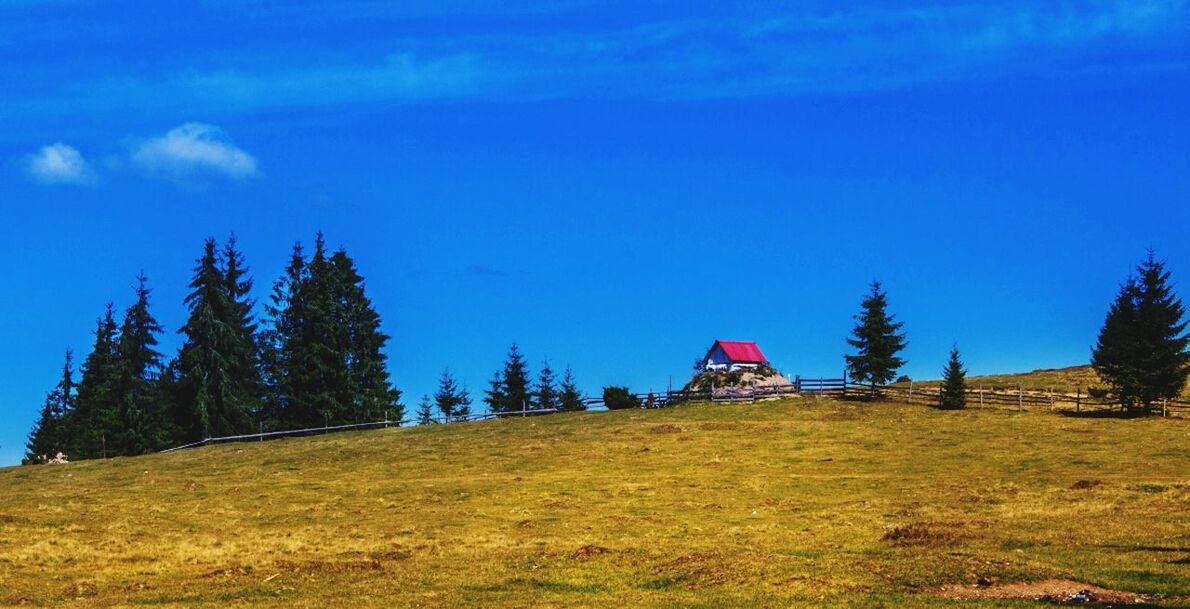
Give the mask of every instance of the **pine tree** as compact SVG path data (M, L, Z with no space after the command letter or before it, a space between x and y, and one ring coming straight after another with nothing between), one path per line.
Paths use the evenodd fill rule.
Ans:
M259 334L260 362L260 374L263 384L264 401L261 424L271 429L285 428L290 426L293 410L290 397L294 389L294 380L285 374L294 366L295 357L294 352L298 345L304 308L300 298L300 287L308 275L306 262L301 244L295 243L284 275L274 284L269 303L265 305L266 318L265 329Z
M66 416L63 426L65 437L66 454L75 459L94 458L111 454L107 447L106 430L116 426L119 404L117 389L120 365L117 350L119 336L113 305L109 302L104 313L97 323L93 348L81 367L81 376L73 410Z
M314 252L307 263L299 245L295 247L285 277L275 285L271 302L266 308L271 326L261 334L261 366L266 388L268 416L287 428L378 420L402 420L404 413L399 391L390 384L385 347L389 337L380 330L381 320L364 289L364 281L347 252L341 249L328 258L323 235L316 236Z
M1174 295L1170 283L1170 274L1150 250L1148 257L1137 269L1138 276L1127 281L1121 288L1107 315L1092 355L1092 365L1099 376L1109 384L1109 392L1127 409L1149 412L1156 401L1177 397L1184 388L1190 371L1190 353L1186 353L1190 338L1185 332L1188 324L1183 320L1185 310L1181 300Z
M489 387L485 392L484 402L487 406L489 412L494 413L500 413L505 412L505 407L507 403L506 393L504 389L503 380L500 370L493 374L493 378L489 382Z
M947 366L943 369L943 381L940 391L940 398L939 407L946 409L959 409L964 407L966 403L966 388L965 384L966 372L962 364L957 346L951 350Z
M38 461L47 458L54 458L59 451L65 453L67 440L65 425L66 419L72 412L74 400L73 359L72 352L67 349L61 378L56 386L47 396L38 420L29 436L27 446L27 458L31 461Z
M417 424L422 425L433 424L437 423L433 415L433 405L429 396L424 394L418 404L418 411Z
M365 292L364 281L345 249L341 248L330 258L332 295L334 306L332 318L337 321L341 333L338 343L343 352L346 369L345 388L347 392L344 405L349 417L359 421L371 421L383 417L399 420L403 417L404 409L400 402L400 392L391 385L384 350L389 337L381 331L381 318Z
M571 370L568 366L565 371L562 379L559 397L559 408L563 411L582 411L587 409L581 393L578 389Z
M465 384L456 396L454 412L456 419L465 420L471 413L472 398Z
M309 263L309 274L298 287L299 298L303 308L299 319L295 343L291 348L293 358L286 373L295 385L290 393L292 422L302 427L349 422L344 396L349 392L346 359L345 331L335 318L336 309L330 262L327 257L324 236L320 232L316 235L314 252Z
M220 267L214 239L208 238L204 244L203 254L198 260L185 303L191 313L179 332L186 336L172 371L178 375L173 382L175 398L174 419L182 435L181 442L188 443L204 438L241 434L251 430L251 411L256 404L255 349L250 328L250 311L244 311L242 302L244 282L234 275L229 282L228 272ZM237 262L232 273L239 273ZM239 256L232 248L233 257Z
M539 373L537 385L534 392L535 408L545 410L559 410L559 398L555 382L554 374L548 360L544 360L542 368Z
M229 373L232 383L233 397L236 407L260 421L262 409L263 382L260 371L260 354L258 332L254 311L257 302L250 296L255 282L251 279L242 253L238 250L236 237L232 233L225 245L222 253L224 288L230 308L228 321L233 341L228 355Z
M439 381L439 386L434 396L434 401L443 418L443 420L449 422L458 415L457 410L461 404L460 397L460 391L455 380L447 368L442 374Z
M503 394L503 407L499 412L508 412L519 411L528 409L532 397L529 387L529 372L517 345L514 343L511 347L504 368L501 383Z
M172 439L173 435L161 402L157 382L161 369L161 354L155 349L158 344L157 336L163 329L149 311L149 293L146 278L143 273L137 277L136 301L127 309L116 348L118 363L118 374L116 394L118 400L116 425L105 429L114 440L112 448L120 454L134 455L164 448Z
M858 350L858 354L845 356L850 377L858 383L870 385L874 397L877 386L891 381L905 361L896 355L906 346L904 334L898 332L904 324L895 321L893 316L887 313L887 298L879 282L872 282L870 294L861 302L862 312L854 317L857 323L853 331L854 338L847 339L848 343Z

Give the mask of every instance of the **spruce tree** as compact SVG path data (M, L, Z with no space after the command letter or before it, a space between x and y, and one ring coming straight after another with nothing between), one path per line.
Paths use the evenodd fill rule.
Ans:
M117 347L119 336L113 305L109 302L104 313L97 323L93 347L81 367L81 376L73 410L66 416L63 426L65 437L66 455L76 459L94 458L111 454L107 447L106 430L117 426L119 403L117 390L120 368Z
M309 274L299 286L299 297L303 307L295 343L291 348L293 358L286 373L294 385L290 394L293 422L303 427L349 422L345 399L349 392L346 359L345 331L335 318L336 308L332 274L323 236L320 231L316 236L314 252L309 263Z
M294 410L290 397L295 389L295 381L285 373L294 366L296 350L299 344L301 323L304 318L300 289L308 274L306 262L301 244L295 243L292 250L289 263L282 277L274 284L269 302L265 305L266 321L264 330L259 334L260 360L260 375L264 386L262 424L271 429L290 428Z
M341 247L330 259L333 310L332 317L338 323L336 344L342 352L346 368L344 406L349 418L359 421L369 421L384 417L397 420L403 419L404 409L400 402L400 392L391 385L387 364L387 356L384 351L389 337L381 331L381 318L365 292L364 279L358 272L352 257Z
M555 382L554 373L550 366L548 359L545 359L538 376L537 386L534 392L535 407L544 410L560 410L559 397Z
M1121 288L1107 315L1092 355L1092 367L1109 386L1109 392L1127 409L1149 412L1157 400L1177 397L1184 389L1190 370L1190 353L1186 353L1190 338L1186 333L1185 310L1181 300L1174 294L1170 285L1170 274L1150 250L1148 257L1137 269L1138 276L1127 281Z
M471 413L472 398L465 384L456 396L456 404L454 409L455 417L460 420L465 420Z
M459 415L458 410L461 405L461 392L455 380L447 368L440 377L438 389L434 396L434 401L445 422L448 422Z
M433 405L429 396L424 394L418 404L417 417L417 424L420 425L434 424L438 422L434 419L433 410Z
M869 293L861 303L861 313L855 316L856 324L853 330L853 338L846 339L848 343L859 352L855 355L846 355L847 368L852 379L858 383L870 385L874 397L878 385L887 383L895 377L897 370L906 362L896 355L906 346L905 335L898 332L904 325L887 312L887 297L879 282L873 282Z
M501 379L503 395L503 407L501 412L514 412L528 409L532 397L529 385L529 372L517 345L514 343L510 348Z
M586 410L586 405L573 377L571 369L568 366L564 373L560 387L559 402L559 408L563 411L581 411Z
M494 413L504 413L507 402L503 381L502 372L498 371L493 374L493 378L489 382L489 387L485 391L485 397L482 399L487 406L489 412Z
M966 403L966 387L965 383L966 371L963 367L957 345L951 349L947 366L943 369L943 381L940 391L939 407L946 409L959 409L964 407Z
M106 430L114 440L112 448L121 454L134 455L164 448L174 437L161 401L157 383L161 368L161 355L156 349L162 328L150 312L147 279L143 273L137 277L136 301L127 309L116 348L118 361L117 396L117 418Z
M236 236L232 234L224 246L222 254L224 288L230 308L228 321L233 341L228 355L229 371L232 383L234 401L237 407L247 412L259 421L262 413L263 382L260 371L260 355L258 331L254 310L257 302L250 296L255 283L251 278L242 253L238 250Z
M227 272L220 267L214 239L208 238L189 285L192 290L184 299L190 313L187 321L179 331L185 338L172 372L176 372L174 417L182 435L181 442L187 443L206 438L246 433L252 429L251 412L256 402L255 364L253 338L245 325L245 312L235 298L241 294L242 280L235 278L229 284Z
M27 446L27 459L34 462L54 458L58 452L66 453L67 441L65 425L67 417L71 414L74 401L74 389L72 352L68 349L65 354L65 360L60 380L46 398L38 420L29 436Z

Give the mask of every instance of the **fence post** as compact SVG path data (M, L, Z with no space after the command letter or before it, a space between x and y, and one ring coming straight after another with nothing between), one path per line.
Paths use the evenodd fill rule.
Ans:
M908 403L912 405L913 399L913 381L910 381L909 386L908 399Z
M1076 413L1081 412L1081 386L1079 386L1076 391Z
M799 394L801 393L801 379L800 375L797 375L795 379L795 392Z
M1163 418L1168 416L1167 405L1167 398L1163 398L1162 407L1162 414Z
M980 385L979 390L979 398L980 408L984 407L984 389L982 385Z
M1018 411L1023 411L1023 387L1018 384Z
M1053 411L1054 409L1054 394L1053 389L1051 386L1049 390L1050 410Z

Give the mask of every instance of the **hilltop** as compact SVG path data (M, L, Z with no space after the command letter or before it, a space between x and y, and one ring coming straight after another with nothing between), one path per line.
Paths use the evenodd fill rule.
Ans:
M667 409L568 414L480 423L383 430L211 447L169 454L0 470L0 604L57 607L640 607L1001 606L994 597L956 603L947 597L1009 594L1015 582L1050 580L1027 590L1049 589L1066 580L1148 597L1155 606L1181 606L1190 600L1190 453L1185 420L1064 417L1048 413L977 410L950 412L893 404L866 405L805 398L746 405L700 405Z

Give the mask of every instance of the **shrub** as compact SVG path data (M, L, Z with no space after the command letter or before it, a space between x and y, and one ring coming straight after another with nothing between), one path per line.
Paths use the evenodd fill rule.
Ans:
M603 387L603 401L608 410L615 410L637 408L641 407L641 402L636 396L632 395L627 387L615 386Z

